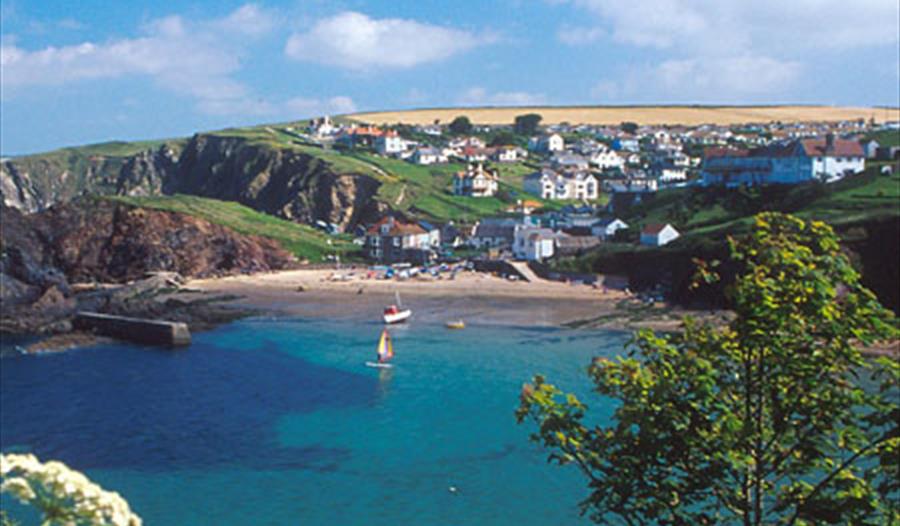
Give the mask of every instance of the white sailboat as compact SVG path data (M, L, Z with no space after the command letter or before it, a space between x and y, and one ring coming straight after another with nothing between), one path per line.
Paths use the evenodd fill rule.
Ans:
M391 368L392 364L388 363L393 356L393 348L388 330L384 328L380 338L377 349L377 362L366 362L366 366L381 368Z
M386 306L383 312L383 319L385 324L392 324L401 323L407 320L411 316L412 312L410 309L404 309L400 300L399 292L395 292L396 303L391 305Z

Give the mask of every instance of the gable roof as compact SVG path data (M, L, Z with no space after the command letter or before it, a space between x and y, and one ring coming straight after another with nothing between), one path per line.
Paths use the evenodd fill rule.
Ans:
M800 146L805 154L812 157L825 156L850 157L864 157L865 155L861 145L856 141L840 139L834 139L833 147L830 151L826 147L826 139L804 139L800 141Z
M648 224L642 229L641 234L650 235L657 235L667 227L675 229L669 224L650 223L652 224Z
M426 234L427 232L419 225L412 223L405 223L391 216L385 216L373 225L367 230L367 234L374 235L396 236L407 235ZM391 229L385 234L381 234L380 229L382 225L386 224L391 221L393 222Z

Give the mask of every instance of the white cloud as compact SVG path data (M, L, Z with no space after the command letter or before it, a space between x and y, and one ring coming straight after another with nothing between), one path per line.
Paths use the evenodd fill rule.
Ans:
M606 36L606 32L602 29L598 27L574 27L564 26L557 31L557 36L560 41L569 45L582 45L595 42Z
M654 74L666 89L689 93L704 94L722 97L737 95L753 95L780 91L793 83L800 75L802 67L798 62L777 60L769 57L747 56L678 60L668 60L659 65Z
M737 2L714 0L656 0L652 2L613 0L556 0L578 7L593 16L593 24L574 29L561 28L557 38L564 43L579 44L606 40L625 45L655 49L662 58L653 66L632 66L623 76L631 75L642 78L644 82L661 82L659 95L677 94L680 99L717 100L743 95L786 94L786 88L798 81L805 64L813 64L822 59L822 55L871 46L896 46L900 40L900 3L889 0L857 0L849 4L843 0L756 0L752 2ZM636 91L617 85L600 83L591 90L594 97L601 98ZM637 87L645 93L654 87Z
M547 100L543 94L538 94L520 91L510 92L497 92L491 93L481 87L472 87L464 92L457 100L457 104L472 106L482 105L495 106L529 106L545 104Z
M188 21L178 15L152 20L140 28L140 36L99 43L90 42L60 47L51 46L37 50L27 50L17 46L13 39L4 39L0 46L0 78L5 98L15 95L17 90L39 85L63 85L74 82L135 76L149 77L162 88L195 98L200 111L213 114L244 114L261 115L272 111L272 105L254 97L247 87L232 77L240 68L246 39L234 39L235 34L247 37L258 36L273 27L276 19L268 12L252 4L239 8L223 18L204 21Z
M357 108L355 103L350 97L344 96L336 96L325 100L314 98L296 97L288 100L285 104L285 110L297 118L327 114L345 114L355 112Z
M318 21L308 32L291 34L285 47L286 56L296 60L316 62L356 70L367 70L380 67L395 68L409 68L426 63L440 61L494 40L488 36L480 36L467 31L404 19L374 19L362 13L348 11Z
M260 7L258 4L246 4L237 9L225 17L215 22L214 26L226 33L238 33L242 35L254 37L262 36L273 29L277 24L276 14Z
M757 54L818 49L822 47L837 49L874 45L890 45L900 41L900 4L887 0L856 0L850 4L843 0L757 0L753 2L724 2L717 0L656 0L652 2L642 2L615 0L571 0L571 4L595 14L596 28L607 28L615 42L660 48L690 49L708 54L733 54L752 51Z

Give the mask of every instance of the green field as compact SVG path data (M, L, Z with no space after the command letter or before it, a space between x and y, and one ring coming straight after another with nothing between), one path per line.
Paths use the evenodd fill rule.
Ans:
M264 237L277 241L281 246L301 259L307 259L312 262L323 261L326 255L338 253L351 258L358 249L347 236L329 236L314 228L278 218L259 212L237 203L184 195L144 197L113 196L105 198L135 206L182 213L206 220L212 223L228 227L239 233Z

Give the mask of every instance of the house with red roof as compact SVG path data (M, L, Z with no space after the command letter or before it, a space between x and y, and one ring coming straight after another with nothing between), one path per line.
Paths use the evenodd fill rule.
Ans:
M657 246L663 246L680 237L680 233L670 224L652 224L645 225L640 234L640 242L642 245Z
M831 133L822 138L800 139L748 150L728 148L709 148L705 151L701 171L702 183L707 186L716 185L731 186L765 184L794 184L812 181L831 182L839 180L846 176L861 172L865 167L865 153L858 141L838 139Z

